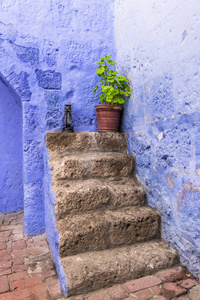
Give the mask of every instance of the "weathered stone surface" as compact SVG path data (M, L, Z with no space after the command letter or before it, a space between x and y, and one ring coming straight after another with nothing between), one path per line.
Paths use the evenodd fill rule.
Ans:
M124 207L129 206L141 205L145 204L146 200L146 196L145 191L142 186L138 184L136 180L132 179L122 178L117 178L115 179L108 179L104 180L92 179L81 181L70 180L62 181L57 180L53 182L52 188L56 195L55 210L56 218L58 219L62 218L65 214L84 211L90 211L95 209L116 208Z
M124 247L101 251L85 253L73 256L65 257L61 261L68 279L68 289L69 295L79 294L91 291L117 283L125 282L126 280L133 279L152 274L155 270L171 266L178 261L178 256L175 250L168 246L163 242L153 242L145 243Z
M66 155L68 152L90 151L117 152L127 152L127 147L126 149L127 144L126 135L121 133L105 132L76 132L72 133L62 132L48 132L46 135L46 141L47 147L51 156L55 151L57 156L58 153Z
M139 207L135 208L122 209L115 211L102 211L85 214L71 216L71 215L66 216L65 218L57 222L57 227L59 231L59 251L62 256L86 251L97 250L101 250L126 244L130 244L160 237L160 216L158 212L148 207Z
M52 177L55 179L74 179L89 178L94 177L92 178L115 176L127 176L132 174L134 169L134 160L133 156L126 154L115 153L97 154L91 153L93 154L86 154L72 155L61 158L55 158L50 161L52 168Z
M62 257L66 255L73 254L89 250L99 250L107 248L107 244L108 244L107 240L108 238L107 234L109 227L104 216L105 215L101 215L93 213L91 214L80 215L74 216L68 216L63 220L57 221L57 227L59 231L59 252Z
M121 207L137 205L142 205L146 203L146 192L142 185L138 183L137 179L135 178L109 178L111 179L106 179L105 183L108 187L112 194L112 206L115 207Z
M97 209L101 209L103 207L108 206L111 198L111 194L105 184L97 180L86 180L84 181L65 181L67 182L59 181L55 181L53 185L53 190L56 194L55 213L57 219L58 219L67 213L86 211Z
M111 211L105 214L109 221L110 225L110 242L112 246L118 246L124 244L131 244L134 242L139 242L151 239L160 237L160 214L156 211L148 207L138 207L136 208L128 208L124 210Z

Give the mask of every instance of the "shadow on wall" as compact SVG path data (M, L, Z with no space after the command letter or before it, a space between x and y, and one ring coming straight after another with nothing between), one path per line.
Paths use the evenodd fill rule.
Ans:
M0 74L0 157L1 155L0 164L0 213L17 211L23 209L23 201L24 197L23 188L23 148L22 139L23 135L22 130L23 119L22 114L22 105L21 101L11 88L4 80Z

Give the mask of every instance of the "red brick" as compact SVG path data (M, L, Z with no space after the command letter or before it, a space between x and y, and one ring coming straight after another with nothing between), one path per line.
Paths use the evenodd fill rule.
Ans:
M42 283L42 280L39 278L26 278L28 279L24 279L13 282L10 283L10 286L11 290L18 289L23 289L27 287L27 288L32 286L37 285Z
M30 293L35 295L38 296L42 295L43 294L47 294L47 288L45 284L46 283L41 283L41 284L33 286L30 288Z
M180 284L180 286L184 288L189 289L196 285L198 283L194 280L189 278L190 279L183 280Z
M41 245L42 247L49 248L49 245L48 244L45 244Z
M0 262L0 276L5 275L11 274L11 268L12 264L11 261L4 260Z
M53 287L48 287L48 290L51 297L55 297L55 298L62 295L60 288L60 286L51 286Z
M0 241L1 239L2 238L9 237L12 233L12 231L10 230L6 230L8 231L1 231L0 234Z
M11 274L12 270L11 272L11 268L1 268L0 271L0 276L4 275L8 275Z
M1 276L0 279L0 293L4 293L8 291L9 291L9 285L7 276Z
M41 275L42 278L45 279L50 277L56 275L56 271L54 270L49 270L51 271L42 272Z
M152 300L156 299L154 300L167 300L165 297L161 296L154 298L152 298Z
M97 293L92 295L88 297L88 300L108 300L111 298L106 294L104 293L106 292L99 292L101 293Z
M45 241L47 240L40 240L42 241L37 241L33 242L36 244L34 245L40 246L47 245L48 246L47 242Z
M8 248L7 247L6 242L0 242L0 250L4 250Z
M36 295L38 296L32 295L33 296L29 299L31 300L35 299L36 300L48 300L52 299L53 300L52 297L51 299L48 293L45 294L40 295ZM33 297L35 298L32 298Z
M161 295L161 290L159 286L153 286L155 287L151 287L152 292L153 290L154 295Z
M123 286L121 285L117 285L115 286L114 286L108 289L106 289L106 291L110 297L111 299L112 300L120 300L128 296L128 295Z
M6 243L7 249L11 249L11 243L13 242L9 241Z
M0 294L0 300L13 300L13 296L12 293L7 293L3 294Z
M29 289L25 289L21 290L18 290L14 291L11 293L13 298L10 300L26 300L30 299L31 300L30 293L29 294Z
M175 281L180 280L186 277L186 273L181 267L177 267L175 268L169 269L162 271L159 272L155 275L158 277L163 281L161 282L171 282Z
M145 289L147 290L142 290L138 292L134 293L134 297L135 296L142 300L146 300L151 299L154 295L154 293L149 289Z
M42 277L40 278L45 279L56 275L57 274L55 270L50 270L52 271L41 272L33 273L29 273L30 277Z
M23 241L17 241L12 243L12 249L15 250L21 250L25 248L26 248L26 242L22 240Z
M27 272L28 271L21 271L23 272L14 273L8 276L8 278L10 282L15 281L17 281L25 278L29 276Z
M11 261L0 261L0 269L3 268L10 268L12 265Z
M1 261L4 260L10 260L11 258L11 250L9 249L5 249L7 250L1 250L0 253L0 257Z
M59 281L58 278L54 278L50 277L51 278L47 278L46 281L46 282L48 286L52 286L59 285Z
M79 297L73 297L68 300L84 300L86 299L82 296L77 296ZM63 300L64 298L60 299L57 300Z
M163 296L164 296L169 299L173 299L171 298L182 295L185 293L186 293L187 290L178 286L176 283L165 283L163 286Z
M138 279L125 283L125 285L129 292L133 293L134 292L152 287L161 283L161 280L158 278L154 276L148 276Z
M24 263L24 259L22 258L16 258L14 259L13 260L13 265L22 265Z
M12 271L13 273L17 272L26 271L28 269L27 265L23 265L25 264L21 265L15 265L12 267Z

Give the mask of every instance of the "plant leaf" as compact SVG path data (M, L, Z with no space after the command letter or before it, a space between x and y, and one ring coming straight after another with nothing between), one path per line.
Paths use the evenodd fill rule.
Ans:
M111 65L115 65L115 62L111 60L108 60L107 63Z
M105 69L104 67L99 67L96 71L96 72L98 75L102 75L104 73Z

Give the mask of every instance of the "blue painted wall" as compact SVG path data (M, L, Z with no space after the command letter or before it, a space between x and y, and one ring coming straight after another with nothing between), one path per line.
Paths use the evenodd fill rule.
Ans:
M0 157L1 155L0 164L0 213L4 212L8 212L17 211L23 208L23 155L22 132L22 106L21 101L19 98L5 82L1 76L0 78Z
M61 73L49 72L47 75L46 71L36 70L37 79L40 87L45 89L45 99L47 104L46 125L47 130L57 129L61 128L62 113L59 108L61 107L64 112L64 103L72 103L73 119L74 131L96 131L96 115L94 107L98 102L98 96L93 96L93 90L98 79L95 75L96 62L103 56L109 53L115 54L113 28L113 2L108 0L100 1L95 1L91 0L86 3L79 1L75 1L59 6L59 12L60 28L64 27L68 31L68 35L63 37L59 50L61 53L58 61L59 67L62 71ZM54 212L55 195L51 189L51 175L50 166L48 162L48 152L46 149L45 154L45 194L46 230L53 257L55 262L63 294L67 295L67 284L63 269L60 263L60 258L58 252L58 234ZM62 83L60 79L62 74Z
M97 96L92 93L97 80L94 76L96 64L100 57L110 53L115 54L113 27L113 1L105 0L88 0L87 2L76 0L67 1L57 0L16 1L11 0L0 3L0 69L3 75L21 99L23 108L24 172L24 197L25 233L29 235L39 234L51 226L45 223L45 188L46 184L44 176L45 172L45 131L59 130L63 127L62 120L64 113L64 105L70 103L72 104L75 131L85 130L90 131L96 130L96 122L94 105L98 103ZM48 216L46 220L52 220Z
M115 32L118 68L122 73L126 74L132 85L132 96L125 107L124 118L124 127L128 134L129 140L129 152L136 157L138 177L145 186L148 193L148 201L150 205L157 208L162 213L162 237L179 251L182 263L188 267L195 275L200 276L200 100L200 58L199 54L200 44L200 13L198 0L156 1L151 0L145 1L137 1L126 0L122 1L115 1Z

